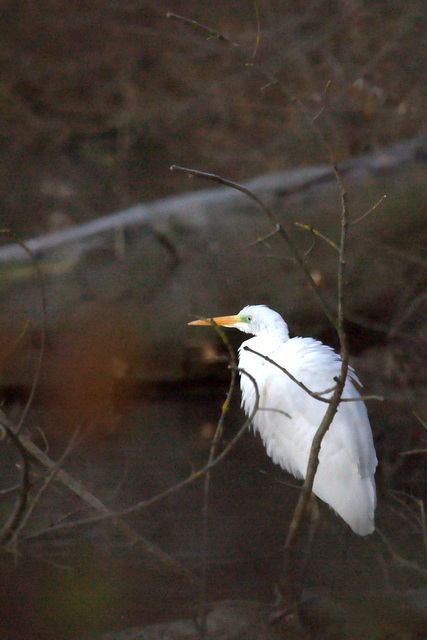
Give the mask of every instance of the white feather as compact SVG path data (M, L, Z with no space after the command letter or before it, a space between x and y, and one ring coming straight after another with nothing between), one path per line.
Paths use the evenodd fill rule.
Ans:
M283 367L312 391L320 392L333 387L341 369L341 359L332 349L311 338L289 338L287 326L279 314L263 306L247 306L237 315L242 320L231 325L255 336L242 344L239 350L239 367L255 377L260 397L259 408L253 421L254 427L260 434L268 454L275 462L298 478L305 478L312 441L328 406L309 395L276 366L248 351L247 347L267 356ZM353 402L342 402L322 442L313 492L332 507L349 525L356 534L365 535L373 532L376 497L374 476L377 462L371 430L365 404L361 400ZM256 399L254 384L246 373L241 373L242 406L248 415L252 414ZM360 398L359 394L353 383L359 381L350 367L342 398ZM324 396L331 397L332 391Z

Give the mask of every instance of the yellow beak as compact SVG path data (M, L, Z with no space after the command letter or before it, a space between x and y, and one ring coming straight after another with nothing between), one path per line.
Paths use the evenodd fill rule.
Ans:
M210 318L195 320L188 323L190 325L209 325L216 324L222 326L232 326L237 323L241 321L239 314L232 316L225 316Z

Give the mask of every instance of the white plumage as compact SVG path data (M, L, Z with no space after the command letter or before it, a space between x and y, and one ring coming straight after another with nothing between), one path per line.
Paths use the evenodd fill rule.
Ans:
M246 306L238 315L213 318L217 324L233 327L255 336L244 342L239 349L239 367L253 376L257 383L260 398L259 407L253 421L254 429L260 433L268 454L275 462L298 478L305 478L312 440L327 409L327 404L312 397L294 382L279 368L247 350L247 346L268 357L283 367L313 392L322 392L335 386L334 377L340 376L341 359L332 349L311 338L289 338L288 327L279 314L264 306ZM312 491L332 507L349 525L356 534L365 535L373 532L376 497L374 476L377 462L369 420L364 401L341 402L333 421L322 441L319 457L319 463ZM256 394L253 382L245 373L241 373L242 406L248 415L252 414L256 401ZM359 393L353 383L359 381L350 367L342 398L360 398ZM209 321L199 320L189 324L209 324ZM323 397L330 398L332 391Z

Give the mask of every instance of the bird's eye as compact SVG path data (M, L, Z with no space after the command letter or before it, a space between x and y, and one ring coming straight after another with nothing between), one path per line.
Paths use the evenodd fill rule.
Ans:
M251 322L252 321L252 317L251 316L247 316L246 318L248 322Z

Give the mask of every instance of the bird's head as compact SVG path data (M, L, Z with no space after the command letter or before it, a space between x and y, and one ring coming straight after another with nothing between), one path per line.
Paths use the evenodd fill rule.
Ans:
M278 313L263 305L248 305L241 310L237 315L231 316L225 316L196 320L189 323L191 325L208 325L214 323L223 326L237 328L243 332L258 336L276 337L286 341L289 337L288 327L282 317Z

